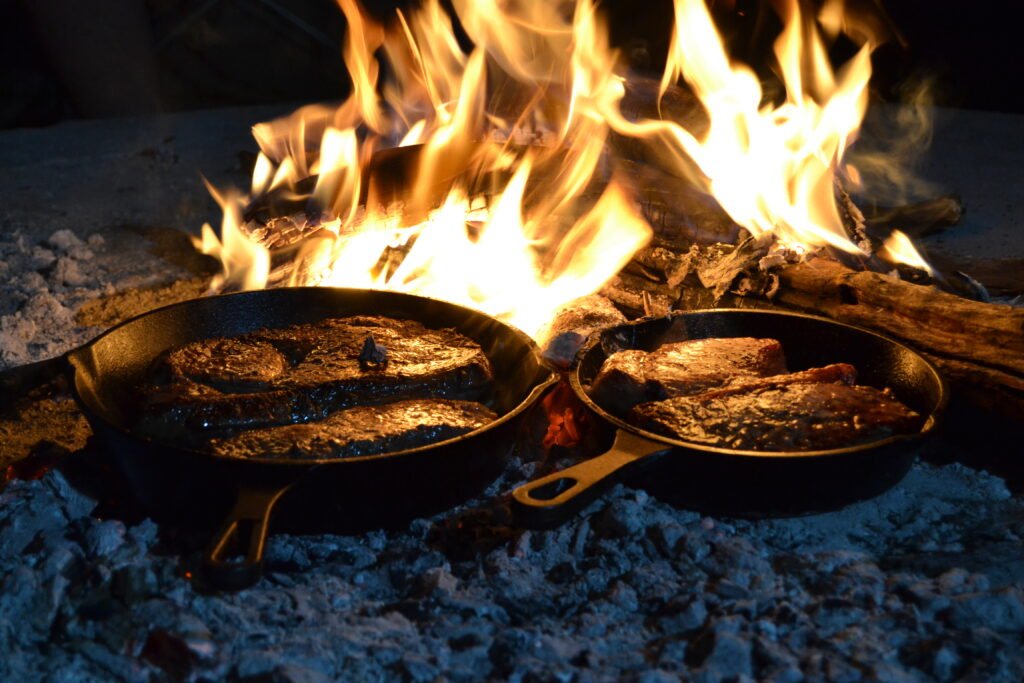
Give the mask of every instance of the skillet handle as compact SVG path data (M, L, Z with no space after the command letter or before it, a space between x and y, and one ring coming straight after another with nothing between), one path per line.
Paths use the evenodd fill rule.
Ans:
M275 488L255 488L241 487L234 507L204 553L203 560L204 575L215 588L226 590L238 590L254 585L263 575L263 555L271 511L278 500L293 484L289 484Z
M66 354L52 358L4 370L0 374L0 410L4 410L13 405L33 390L43 386L63 374L70 377L71 373L71 367Z
M642 437L620 429L616 433L612 447L605 453L523 485L512 491L512 507L518 521L527 527L542 528L556 526L581 510L621 478L631 465L672 447Z

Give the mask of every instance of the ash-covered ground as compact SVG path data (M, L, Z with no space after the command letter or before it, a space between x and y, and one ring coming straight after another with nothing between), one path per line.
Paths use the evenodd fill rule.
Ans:
M159 527L148 519L114 516L101 504L103 481L89 464L103 456L66 397L48 394L0 420L8 460L42 449L59 467L35 481L13 480L0 495L0 671L1 680L109 681L523 680L884 681L1020 681L1024 673L1024 504L995 476L960 465L917 464L904 482L882 497L832 513L792 519L749 521L712 518L670 506L639 490L621 486L555 531L527 531L514 526L502 495L548 466L526 448L485 496L445 515L412 522L407 529L351 535L273 536L267 550L267 578L241 593L210 593L188 573L206 535ZM58 231L35 242L19 235L0 244L6 264L5 295L13 298L0 321L0 351L5 364L18 364L61 352L132 312L201 293L203 278L181 279L185 273L151 255L125 261L103 239Z
M511 526L501 498L486 498L437 518L413 521L405 532L373 532L351 536L272 536L267 553L267 576L253 588L233 594L203 594L186 578L178 555L192 544L147 520L132 524L91 516L94 503L56 470L37 481L15 481L0 496L0 643L2 680L102 681L211 680L312 682L336 680L705 681L1019 681L1024 675L1024 505L996 478L959 466L917 465L901 485L879 498L830 514L783 520L739 521L706 517L665 505L640 490L619 486L577 518L552 531L524 531ZM531 475L535 465L516 460L490 494L500 494Z
M968 428L965 440L942 437L896 489L838 512L792 519L751 521L711 518L667 505L637 489L617 487L573 520L552 531L527 531L513 526L502 495L551 465L521 451L484 497L436 518L415 521L402 531L374 531L352 536L272 536L267 551L267 576L253 588L234 594L210 593L186 575L207 534L161 527L136 514L116 514L103 496L102 455L73 404L57 385L5 407L0 413L0 469L28 455L58 466L35 481L12 480L0 494L0 680L131 681L521 680L882 681L1021 681L1024 670L1024 502L1000 478L955 461L991 462L986 429ZM198 181L200 171L217 184L245 182L235 154L252 148L247 127L276 113L249 109L132 121L73 123L0 135L0 369L43 359L71 348L134 313L201 294L209 277L180 234L218 216ZM1017 187L1024 150L1018 118L946 113L930 175L962 193L969 207L968 223L927 246L983 260L1019 258ZM963 175L965 166L989 171Z

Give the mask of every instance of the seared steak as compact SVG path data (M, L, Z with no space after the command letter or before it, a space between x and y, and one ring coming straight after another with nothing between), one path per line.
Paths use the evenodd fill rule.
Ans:
M791 384L826 383L841 383L851 386L856 385L857 371L855 367L847 363L837 363L818 368L811 368L807 370L764 377L737 377L718 388L701 393L702 397L709 398L747 392L756 389L780 387Z
M715 391L693 396L679 397L637 405L631 413L631 421L644 429L680 440L733 449L773 451L824 450L879 440L895 434L915 432L921 425L921 416L898 401L889 392L866 386L852 386L842 383L797 383L748 388L745 392Z
M781 344L773 339L739 338L711 338L665 344L653 351L627 350L614 353L606 359L590 390L591 397L605 409L624 416L637 403L700 393L723 385L734 379L744 377L752 378L774 375L786 372L785 361Z
M355 316L256 332L230 339L210 339L194 342L168 354L153 376L153 384L142 387L140 429L147 434L181 439L202 431L218 431L286 424L321 419L336 410L355 405L377 404L404 398L442 397L452 399L477 399L487 395L493 379L488 359L476 342L451 329L434 330L414 321L368 316ZM359 359L368 337L385 350L386 361L369 366Z
M244 339L218 338L190 344L171 352L167 359L167 365L173 378L191 380L195 383L228 392L256 391L269 388L271 382L279 376L290 366L285 356L269 343Z
M472 431L496 419L495 412L476 402L439 399L413 399L383 405L353 407L334 413L322 421L252 430L231 437L212 439L209 447L215 454L239 458L262 457L289 459L341 458L397 451L441 441Z

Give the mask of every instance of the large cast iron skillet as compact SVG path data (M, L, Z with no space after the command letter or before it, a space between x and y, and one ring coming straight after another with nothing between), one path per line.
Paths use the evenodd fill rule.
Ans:
M921 439L932 432L946 401L945 383L930 363L908 347L872 331L816 317L790 313L743 310L714 310L685 313L618 326L593 336L580 352L570 381L577 397L614 432L612 447L599 456L524 485L512 493L518 517L527 525L548 526L562 522L591 501L604 489L629 474L655 494L692 509L744 516L783 515L829 510L879 494L899 482L911 466ZM899 399L927 418L918 433L891 437L871 443L824 451L772 452L730 450L676 440L639 429L593 402L586 392L608 355L622 349L652 350L667 342L706 337L773 337L782 343L791 371L838 362L852 363L859 370L859 382L881 388L890 387Z
M105 444L129 483L133 495L156 518L196 522L228 514L205 559L213 582L225 587L242 586L258 579L269 519L277 501L282 502L275 514L285 528L300 530L352 530L396 523L450 507L479 491L501 471L516 436L516 424L525 411L556 378L540 362L535 344L527 335L484 314L444 302L392 292L326 288L295 288L258 291L193 300L152 311L123 323L67 355L74 394L98 438ZM132 430L130 399L155 359L168 349L204 338L240 335L260 328L277 327L354 314L370 314L417 320L433 328L453 327L479 342L493 365L496 388L493 404L498 420L461 437L417 448L371 456L299 462L255 458L243 461L220 457L143 437Z

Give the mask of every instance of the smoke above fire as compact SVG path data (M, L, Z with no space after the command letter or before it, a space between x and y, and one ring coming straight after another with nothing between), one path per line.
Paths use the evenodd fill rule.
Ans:
M698 131L668 117L628 118L621 109L629 76L610 42L603 18L591 0L555 4L546 0L454 0L455 17L473 44L467 51L458 41L452 17L434 0L380 24L351 0L338 0L349 25L342 52L352 83L351 96L337 108L314 104L252 130L260 148L249 194L212 191L224 211L219 235L207 224L196 246L224 264L214 288L252 289L279 283L393 289L447 300L485 311L536 335L561 305L601 289L653 235L639 208L629 178L619 174L609 141L615 135L659 148L672 173L686 178L715 198L732 219L755 236L770 233L787 246L800 251L824 246L856 254L862 248L848 237L836 205L836 173L858 173L844 157L866 114L874 37L863 24L845 19L841 0L830 0L816 17L807 15L797 0L777 2L783 27L773 49L786 98L778 103L767 101L752 68L731 59L703 0L676 0L673 37L660 89L687 87L702 105L708 124ZM305 219L291 230L299 237L283 249L245 215L253 205L282 199L302 207ZM849 61L834 68L828 57L828 43L844 30L860 48Z

